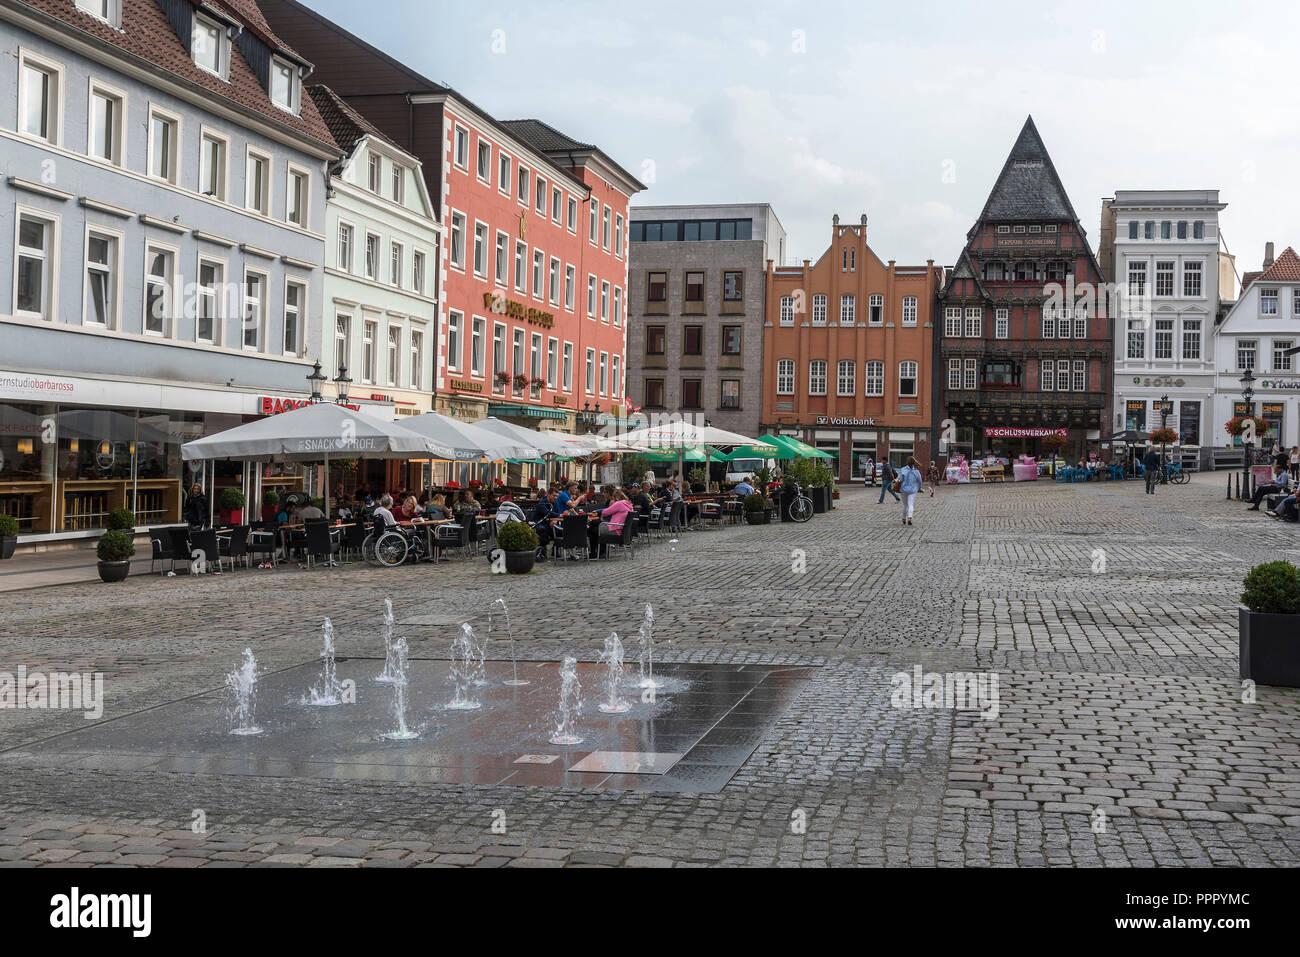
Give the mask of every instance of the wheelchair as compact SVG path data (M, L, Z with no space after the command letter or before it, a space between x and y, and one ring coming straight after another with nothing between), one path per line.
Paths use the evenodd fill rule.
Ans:
M378 567L396 567L408 561L419 561L427 555L428 547L426 536L422 530L399 526L383 527L377 522L365 539L362 546L362 553L368 563Z

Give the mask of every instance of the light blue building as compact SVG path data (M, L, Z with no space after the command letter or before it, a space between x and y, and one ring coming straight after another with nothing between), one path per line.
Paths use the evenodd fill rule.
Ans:
M0 0L0 169L0 511L18 516L22 540L94 534L111 508L132 508L141 526L179 520L184 486L199 479L212 491L251 483L239 469L190 473L180 460L180 444L307 398L309 373L322 348L324 238L329 165L342 155L302 83L313 67L274 37L253 0ZM302 477L291 472L269 476L272 483L297 488Z

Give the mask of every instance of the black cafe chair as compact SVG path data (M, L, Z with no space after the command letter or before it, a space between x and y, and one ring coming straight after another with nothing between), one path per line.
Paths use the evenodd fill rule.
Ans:
M353 521L343 527L340 548L341 553L348 555L355 553L359 560L362 556L363 546L366 534L364 525L359 521Z
M173 557L173 543L170 527L150 528L149 532L151 544L151 574L153 573L155 565L170 561Z
M189 540L190 550L189 554L191 572L205 573L210 566L216 562L218 574L221 570L220 561L220 548L216 531L211 528L189 534Z
M229 536L219 538L219 563L225 559L229 559L232 572L237 560L242 560L246 568L248 560L248 538L251 526L241 525L232 529Z
M252 523L247 539L247 552L254 558L261 556L265 563L274 565L277 545L277 527L278 523L274 520Z
M606 549L606 555L611 548L617 548L625 551L629 558L634 557L634 534L635 526L629 514L620 531L614 532L608 525L602 524L599 531L598 538L599 544Z
M562 522L562 536L559 546L560 550L569 556L576 550L580 550L583 558L589 558L588 520L585 514L565 516Z
M171 571L175 571L177 562L183 562L188 566L191 554L190 535L188 527L184 526L175 526L168 529L171 543Z
M332 557L337 546L331 534L331 526L328 520L310 520L305 523L304 533L306 557L309 568L313 567L316 559L323 558L328 563L332 561Z
M470 543L469 537L470 533L468 525L461 523L445 523L435 526L434 530L435 560L440 561L448 560L442 555L443 550L450 548L458 548L467 554Z

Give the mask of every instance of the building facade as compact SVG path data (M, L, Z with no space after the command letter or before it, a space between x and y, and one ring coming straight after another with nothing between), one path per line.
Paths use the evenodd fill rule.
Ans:
M451 89L424 78L294 0L262 0L275 30L318 62L318 76L396 144L422 161L425 180L443 231L440 261L443 287L435 370L436 410L471 421L489 415L571 431L578 430L582 409L621 410L624 392L629 197L645 187L595 145L574 140L538 120L500 121Z
M650 413L677 412L706 419L717 427L748 436L757 436L762 418L763 344L768 259L784 256L786 235L770 205L633 207L632 212L628 323L627 396L631 405Z
M248 487L249 477L239 469L207 475L180 462L180 444L309 397L307 377L320 350L327 167L338 151L301 82L312 66L270 31L253 0L189 4L141 0L0 2L0 32L11 55L0 66L0 100L16 107L0 115L4 178L0 185L0 260L14 265L0 272L0 509L16 516L25 541L95 535L111 508L130 508L141 526L179 520L183 487L194 481ZM297 488L302 478L291 470L267 479Z
M1208 447L1221 443L1222 425L1216 429L1211 412L1216 378L1213 336L1219 306L1219 212L1225 208L1216 190L1118 190L1108 206L1114 217L1113 244L1101 261L1113 261L1116 279L1123 284L1121 312L1115 316L1115 392L1111 430L1146 433L1167 425L1179 433L1182 449L1198 456L1198 464L1208 464ZM1168 417L1160 415L1161 400L1166 397L1174 404ZM1200 450L1206 446L1207 460L1200 462Z
M1270 242L1261 271L1244 274L1242 291L1218 328L1212 344L1217 377L1212 416L1207 428L1219 447L1240 444L1225 431L1225 425L1233 416L1251 414L1269 421L1271 427L1254 443L1255 447L1279 443L1287 449L1300 443L1300 360L1290 351L1300 347L1300 256L1289 246L1274 261ZM1242 376L1249 370L1254 377L1252 401L1245 403Z
M1101 447L1109 424L1112 395L1112 326L1101 274L1082 227L1031 118L1023 128L955 266L951 270L938 299L939 373L943 388L939 421L952 420L954 451L968 456L1041 454L1041 439L1056 433L1067 438L1064 454L1072 460Z
M764 328L762 429L796 437L834 456L832 466L842 482L863 478L865 458L902 465L913 455L924 464L930 462L932 426L933 310L942 275L932 262L920 267L902 267L881 261L867 243L867 217L863 215L858 224L844 225L834 216L830 245L815 264L806 259L801 267L768 266L767 315Z

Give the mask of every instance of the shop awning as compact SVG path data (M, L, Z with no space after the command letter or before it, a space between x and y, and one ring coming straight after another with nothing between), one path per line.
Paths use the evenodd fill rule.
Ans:
M807 444L794 437L781 435L768 434L760 437L760 440L768 442L779 447L783 454L778 454L777 458L786 459L814 458L833 459L834 456Z
M506 416L527 418L565 420L567 416L565 412L560 410L531 406L500 404L489 404L488 411L489 416L496 417Z

